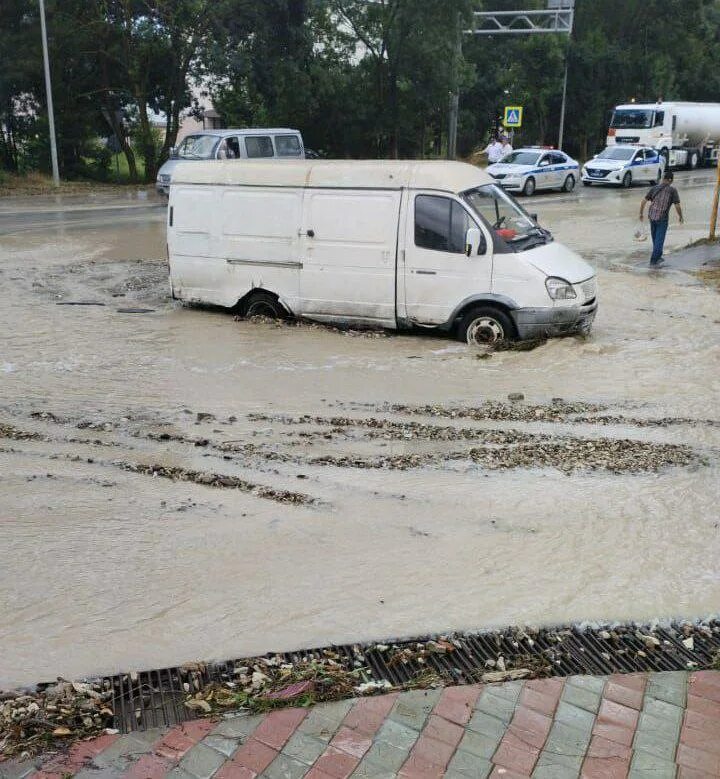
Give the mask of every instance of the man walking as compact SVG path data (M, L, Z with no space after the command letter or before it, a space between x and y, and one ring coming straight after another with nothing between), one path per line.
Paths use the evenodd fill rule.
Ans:
M672 171L666 170L660 183L651 188L641 203L640 212L640 221L643 221L646 202L651 203L648 210L653 248L650 263L650 267L656 267L664 262L663 249L668 226L670 207L674 205L682 225L684 221L679 195L676 189L672 184L674 177Z

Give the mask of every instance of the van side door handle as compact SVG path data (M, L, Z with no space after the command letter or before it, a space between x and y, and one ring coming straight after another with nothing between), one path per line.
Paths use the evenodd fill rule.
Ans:
M426 270L415 270L416 275L436 275L436 271Z

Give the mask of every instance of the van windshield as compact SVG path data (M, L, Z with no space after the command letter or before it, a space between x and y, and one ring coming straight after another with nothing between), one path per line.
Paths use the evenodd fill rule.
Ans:
M191 160L212 159L214 150L218 142L218 137L209 135L189 135L177 146L177 158L182 159Z
M550 240L550 234L541 228L536 223L519 205L510 195L497 185L491 184L464 192L462 196L476 214L480 216L499 238L511 245L514 249L521 251Z

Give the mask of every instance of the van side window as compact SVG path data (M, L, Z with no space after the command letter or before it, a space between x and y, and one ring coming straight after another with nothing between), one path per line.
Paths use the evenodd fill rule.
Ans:
M441 196L418 195L415 199L415 245L422 248L439 251L457 253L463 253L465 249L465 237L467 229L471 226L469 216L463 207L455 201Z
M664 122L664 111L657 111L655 114L655 120L654 125L655 127L662 126Z
M245 140L246 150L248 158L265 158L274 156L274 151L271 136L246 136Z
M301 154L301 147L298 137L294 135L277 135L275 138L275 144L278 156L285 157L299 157Z

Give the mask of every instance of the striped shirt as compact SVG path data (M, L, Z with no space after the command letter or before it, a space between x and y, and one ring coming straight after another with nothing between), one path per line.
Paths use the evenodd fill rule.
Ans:
M659 184L652 187L648 193L645 199L651 203L648 214L650 221L662 221L667 220L670 208L674 204L679 204L680 200L678 192L672 185L666 184Z

